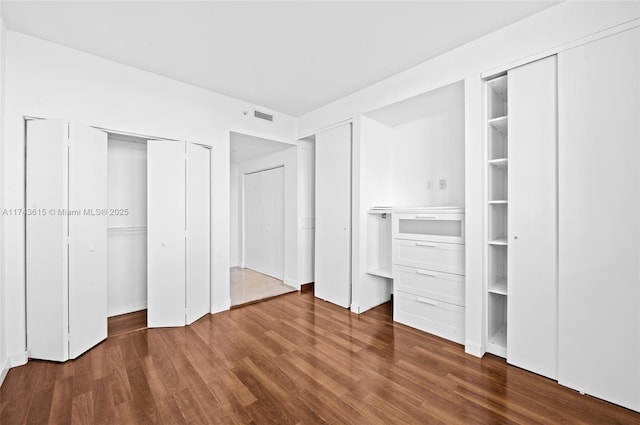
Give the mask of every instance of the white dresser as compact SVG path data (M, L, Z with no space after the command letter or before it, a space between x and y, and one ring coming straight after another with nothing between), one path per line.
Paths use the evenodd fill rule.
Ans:
M394 303L393 314L396 321L459 343L464 343L465 293L464 209L448 207L447 208L393 209L392 218L393 222L392 265Z

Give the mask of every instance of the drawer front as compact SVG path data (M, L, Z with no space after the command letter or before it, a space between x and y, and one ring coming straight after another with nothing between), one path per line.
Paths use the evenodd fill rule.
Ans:
M464 343L464 325L465 309L459 306L409 294L401 291L394 292L394 320L398 322L453 341L459 343Z
M435 242L427 242L395 239L393 249L394 264L408 266L435 271L451 273L465 275L464 252L464 245Z
M415 213L417 214L393 214L393 237L395 238L456 243L460 244L464 243L464 214Z
M464 276L454 274L414 268L403 266L395 266L393 271L394 283L394 294L397 290L419 296L449 303L461 306L465 306L465 280Z

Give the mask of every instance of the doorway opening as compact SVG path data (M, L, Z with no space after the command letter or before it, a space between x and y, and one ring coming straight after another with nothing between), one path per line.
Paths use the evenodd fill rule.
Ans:
M232 307L249 303L297 290L287 279L287 268L296 265L287 263L285 255L287 249L296 249L287 238L287 223L295 219L295 205L297 147L293 145L239 133L232 132L230 136L231 163L230 168L231 241L230 246L230 294ZM293 204L293 216L288 209Z

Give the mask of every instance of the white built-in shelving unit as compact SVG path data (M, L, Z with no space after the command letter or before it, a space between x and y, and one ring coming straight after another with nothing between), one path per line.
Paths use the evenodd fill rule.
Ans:
M487 190L488 203L487 224L488 258L487 311L487 342L486 351L499 356L506 357L507 337L507 299L508 291L507 272L508 250L507 234L508 224L508 107L507 76L503 75L487 82L487 159L488 167Z

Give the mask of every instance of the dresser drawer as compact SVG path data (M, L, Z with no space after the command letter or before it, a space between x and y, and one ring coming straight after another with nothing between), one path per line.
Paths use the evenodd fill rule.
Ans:
M429 242L395 239L393 249L393 264L402 265L435 271L464 275L465 271L464 256L464 245L436 242Z
M417 240L455 243L464 244L464 214L437 213L437 209L435 212L427 212L408 214L393 214L393 237L396 238Z
M393 270L394 284L394 292L399 291L427 298L445 302L461 306L465 306L465 280L464 276L448 273L402 266L395 266Z
M465 308L459 306L410 294L400 291L394 292L393 316L395 321L450 340L460 343L464 343L464 328Z

